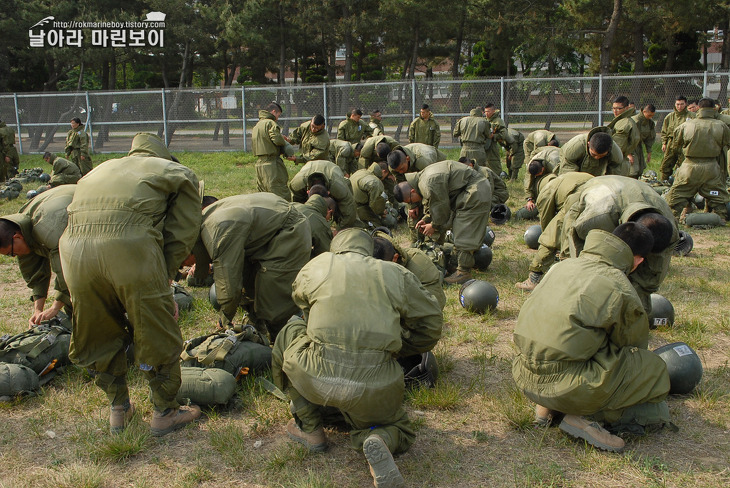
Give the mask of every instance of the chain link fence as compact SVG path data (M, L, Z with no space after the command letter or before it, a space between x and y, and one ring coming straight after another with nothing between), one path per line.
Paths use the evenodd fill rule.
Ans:
M336 137L337 126L352 108L357 107L367 114L375 110L381 110L386 134L406 143L409 123L418 115L421 104L428 104L441 128L441 147L458 146L451 133L455 123L473 108L491 102L500 109L502 118L512 127L525 133L544 128L557 132L562 140L611 120L611 99L618 95L625 95L640 108L649 102L657 107L657 128L672 109L677 95L684 95L690 100L708 96L718 99L721 103L727 101L730 73L701 73L540 78L514 78L455 80L414 80L341 84L241 86L228 88L15 94L0 95L0 120L13 127L20 137L17 142L20 153L63 152L70 119L79 116L91 135L93 152L127 152L136 133L141 131L155 133L164 138L173 151L238 151L251 149L251 130L258 120L258 111L275 99L285 110L279 122L285 134L317 114L324 114L330 137Z

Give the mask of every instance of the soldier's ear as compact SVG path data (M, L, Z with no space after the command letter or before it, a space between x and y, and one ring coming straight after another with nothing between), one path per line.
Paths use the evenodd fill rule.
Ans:
M400 256L399 257L399 253L396 252L393 257L392 261L397 263Z

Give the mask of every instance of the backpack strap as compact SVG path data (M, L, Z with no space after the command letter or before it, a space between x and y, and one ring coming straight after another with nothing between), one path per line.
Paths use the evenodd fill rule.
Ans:
M56 341L59 335L66 332L65 328L58 326L51 326L49 331L43 337L27 354L26 357L31 360L37 358L40 354L53 345Z
M181 353L180 358L183 361L187 361L195 359L197 360L197 356L189 353L196 349L205 342L209 344L213 337L217 337L220 333L213 333L184 341L183 350Z
M198 358L201 364L209 367L216 361L222 361L238 341L238 337L234 334L226 334L226 335L215 348L212 349L207 355L202 358ZM209 345L209 341L211 341L215 338L210 338L207 345ZM201 347L202 349L206 349Z

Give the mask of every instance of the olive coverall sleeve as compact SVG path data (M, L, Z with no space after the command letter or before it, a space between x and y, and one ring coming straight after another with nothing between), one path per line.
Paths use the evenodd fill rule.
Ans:
M404 275L404 282L403 299L400 307L402 334L401 333L402 347L398 354L401 358L429 351L435 346L441 336L443 320L442 313L437 301L423 286L414 274L407 271Z
M202 218L197 176L188 168L181 165L167 170L164 181L168 181L172 184L170 196L168 200L168 206L162 230L163 242L163 251L169 279L174 279L180 266L190 253L199 233Z

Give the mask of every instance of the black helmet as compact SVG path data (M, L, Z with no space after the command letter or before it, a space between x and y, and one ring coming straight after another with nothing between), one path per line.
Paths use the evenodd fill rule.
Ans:
M693 349L685 343L681 342L676 342L658 348L654 352L660 356L666 364L670 379L670 393L675 394L687 394L693 391L700 381L702 377L703 371L702 362Z
M652 307L651 313L649 316L649 325L650 329L654 329L659 326L672 326L674 323L675 313L674 308L670 301L662 295L656 294L651 294L650 298Z
M40 181L47 183L50 181L51 177L51 175L47 173L43 173L38 177Z
M679 231L679 239L675 245L674 254L676 256L685 256L690 253L693 247L693 240L687 232L683 231Z
M173 295L173 299L178 305L179 310L188 310L192 308L193 301L193 297L182 286L175 284L172 285Z
M667 181L671 187L672 184L673 185L675 179L673 175L669 175L671 176L668 176Z
M491 247L494 242L496 238L495 232L488 226L486 227L485 236L483 240L483 243L490 247Z
M462 285L459 293L459 297L462 307L472 312L482 314L489 310L492 311L497 307L499 300L498 290L489 282L478 280L470 280Z
M215 283L213 283L210 288L209 293L209 301L215 310L220 310L221 307L217 300L217 296Z
M477 269L481 271L486 271L491 263L493 258L493 254L489 246L482 244L480 248L473 253L475 263L474 266Z
M422 386L433 388L438 377L439 371L436 359L433 353L429 352L398 358L397 360L403 370L406 387L411 388Z
M28 200L32 199L38 195L38 194L37 190L29 190L26 195L26 197ZM10 201L10 198L9 199Z
M538 249L539 245L538 241L541 234L542 230L540 225L532 225L525 231L524 236L524 240L527 245L530 249Z
M501 171L499 175L499 178L503 180L505 180L509 178L509 176L507 172L503 171Z
M511 211L507 205L503 204L499 204L494 206L491 210L490 214L490 218L493 223L497 225L501 225L505 223L510 219L511 215Z

